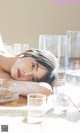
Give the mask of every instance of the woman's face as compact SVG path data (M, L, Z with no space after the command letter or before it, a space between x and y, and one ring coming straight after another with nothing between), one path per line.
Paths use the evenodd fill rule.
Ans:
M16 61L13 65L11 69L11 75L14 79L19 80L33 81L36 82L38 81L46 75L48 71L47 68L40 64L36 62L33 58L29 57L26 57L22 58Z

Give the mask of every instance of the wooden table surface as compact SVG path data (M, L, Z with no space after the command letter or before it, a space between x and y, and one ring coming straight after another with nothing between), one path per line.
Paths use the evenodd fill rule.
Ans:
M12 101L1 103L0 102L0 106L7 107L5 106L10 107L17 107L26 106L27 104L27 98L23 96L19 96L19 99Z

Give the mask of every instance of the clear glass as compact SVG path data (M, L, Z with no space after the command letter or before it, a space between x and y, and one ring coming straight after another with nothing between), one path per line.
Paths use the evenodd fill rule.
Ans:
M17 100L19 97L19 92L17 90L13 90L12 87L10 87L9 83L10 85L9 79L0 79L0 103L4 103L5 102Z
M40 35L39 38L39 49L42 50L47 50L51 52L56 56L57 56L58 52L57 54L58 50L57 52L58 40L58 35Z
M69 39L68 54L68 60L66 74L66 83L69 84L70 84L74 86L80 86L80 32L78 31L69 31L68 30L67 35Z
M67 36L61 35L40 35L39 38L39 49L42 50L47 50L53 53L58 60L59 62L58 73L58 77L57 84L65 84L65 74L67 59L67 48L68 40Z
M76 102L80 102L79 98L80 100L80 31L67 31L67 35L69 39L68 52L67 62L66 77L66 86L69 92L69 94L75 103L76 100Z
M15 55L19 54L29 49L29 44L17 43L12 43L14 44L10 43L4 43L5 47L10 54Z
M41 122L44 118L46 114L46 96L42 94L36 93L38 94L34 93L33 94L29 94L27 97L28 113L27 111L27 122L30 123L37 123Z
M57 114L61 114L65 112L69 109L70 103L69 97L66 93L65 87L63 86L64 87L60 86L57 86L59 87L54 87L54 92L52 102L53 108L53 112Z
M58 56L57 57L59 62L58 73L58 78L57 83L58 85L62 85L65 84L65 73L67 65L67 54L68 50L67 52L68 48L67 50L68 44L68 40L67 36L61 36L60 34L58 44Z

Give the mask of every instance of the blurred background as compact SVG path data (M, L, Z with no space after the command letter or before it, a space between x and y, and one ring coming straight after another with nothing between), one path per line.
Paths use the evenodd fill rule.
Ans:
M60 4L56 4L55 5L54 0L0 0L0 33L3 39L3 42L8 43L27 43L31 46L30 47L38 48L39 40L39 35L48 34L65 34L66 36L66 31L69 30L80 30L80 4Z

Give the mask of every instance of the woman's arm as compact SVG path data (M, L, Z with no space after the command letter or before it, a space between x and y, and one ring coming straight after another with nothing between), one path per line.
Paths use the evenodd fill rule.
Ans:
M25 96L26 95L30 93L41 93L46 95L47 96L51 95L52 91L51 86L50 85L46 83L42 83L30 82L26 82L24 83L20 83L24 85L20 86L22 85L19 86L23 88L21 90L19 87L19 92L20 94Z
M8 83L11 88L18 91L20 95L26 96L31 93L41 93L46 95L47 96L51 95L52 93L52 89L50 85L46 83L43 82L39 83L33 82L23 81L9 80L9 82Z

